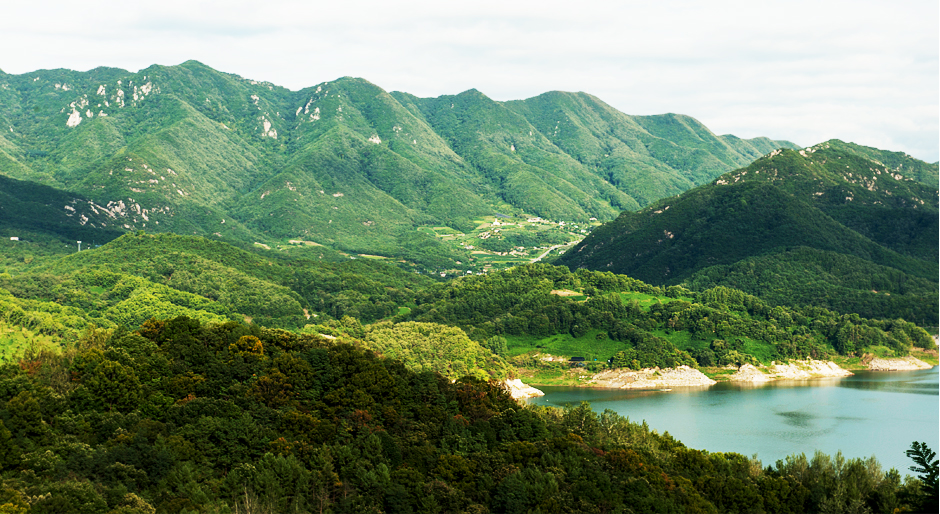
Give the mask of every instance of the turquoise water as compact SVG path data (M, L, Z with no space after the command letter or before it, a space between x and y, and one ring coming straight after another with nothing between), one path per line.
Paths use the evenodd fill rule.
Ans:
M706 388L674 388L669 392L592 389L561 387L543 387L546 396L529 400L534 404L560 406L589 401L596 412L611 409L635 422L646 420L650 427L662 433L667 431L689 447L716 452L735 452L750 456L756 454L765 466L792 454L805 453L810 457L816 449L832 455L841 450L846 457L876 457L885 469L893 467L904 475L912 463L904 453L913 441L923 441L940 454L940 390L938 384L938 367L928 370L904 372L859 372L852 377L790 381L777 381L760 385L722 383Z

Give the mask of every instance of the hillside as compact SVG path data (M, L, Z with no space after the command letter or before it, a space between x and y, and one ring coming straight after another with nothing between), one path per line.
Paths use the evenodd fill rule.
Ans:
M38 235L46 235L73 243L77 240L85 240L90 244L93 240L103 243L122 235L121 227L114 222L111 206L99 205L79 194L70 193L37 183L13 179L0 175L0 236L5 238L16 237L26 240Z
M677 115L627 116L586 93L548 93L529 100L497 103L474 89L458 95L421 99L405 93L389 93L363 79L343 78L296 91L231 75L191 61L175 66L152 66L137 73L103 67L86 72L43 70L21 75L0 74L0 175L53 187L61 193L80 197L108 217L107 229L170 232L240 241L280 242L297 238L348 251L424 260L424 268L448 268L473 257L416 228L444 226L465 233L496 213L581 222L613 219L621 210L633 210L712 179L778 147L794 147L790 142L717 136L692 118Z
M101 247L59 257L49 256L44 262L15 274L0 274L0 293L9 294L0 317L32 330L64 337L75 336L92 324L101 327L136 326L152 317L165 318L183 315L205 322L230 320L296 330L324 319L352 316L366 323L397 314L400 306L413 302L415 291L433 282L426 276L405 271L386 263L344 259L338 262L320 259L324 251L314 248L278 252L238 247L196 236L139 233L125 235ZM68 310L69 317L47 316L62 309Z
M437 373L411 371L399 362L322 338L235 324L208 325L184 318L148 322L137 330L89 331L76 348L63 353L33 352L19 363L0 365L0 462L4 475L0 490L5 511L39 513L162 512L477 512L593 512L726 513L749 511L785 513L843 511L860 507L869 512L907 511L929 505L930 497L918 493L930 477L903 481L896 470L883 471L876 459L795 455L767 466L742 454L690 449L671 436L607 410L598 414L586 404L558 409L522 406L495 384L467 376L455 382Z
M815 307L778 307L741 291L719 286L696 293L679 286L657 287L624 275L580 269L574 272L560 266L533 264L483 276L470 276L435 285L418 294L416 306L399 319L459 326L473 339L503 355L512 356L516 365L532 369L553 368L540 356L584 357L592 371L609 367L637 369L657 367L735 365L765 363L803 357L827 358L878 351L905 354L914 346L930 349L934 343L926 331L904 320L881 321L861 318L856 314L845 315Z
M618 219L600 227L555 262L573 268L586 268L626 274L654 284L684 284L701 289L718 285L734 286L754 294L773 294L780 304L816 305L878 317L905 317L936 325L937 302L938 218L937 191L903 174L901 170L931 168L910 158L887 165L870 158L884 153L833 140L802 151L777 150L746 167L724 175L711 183L673 198L664 199L640 211L622 213ZM877 274L867 281L835 279L854 275L861 266ZM872 302L858 298L881 291L892 295ZM724 276L731 268L751 278ZM793 269L795 256L803 260L802 272ZM753 270L758 261L761 268L759 280ZM793 271L773 273L779 265ZM824 270L813 263L824 263ZM832 296L841 287L840 296Z

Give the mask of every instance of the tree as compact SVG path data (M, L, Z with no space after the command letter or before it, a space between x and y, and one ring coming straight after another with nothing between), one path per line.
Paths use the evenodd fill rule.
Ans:
M924 512L938 512L938 463L937 454L928 447L925 442L912 442L911 448L905 452L907 456L913 460L916 465L909 468L912 471L919 474L918 478L922 483L925 496L920 510Z

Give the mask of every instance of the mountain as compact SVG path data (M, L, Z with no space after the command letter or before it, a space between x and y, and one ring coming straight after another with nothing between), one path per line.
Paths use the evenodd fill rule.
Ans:
M437 98L418 98L402 92L389 93L365 80L347 77L296 91L216 71L193 60L177 66L153 66L136 73L108 67L89 71L43 70L21 75L0 74L0 175L42 184L110 209L108 229L163 231L245 241L303 239L345 250L400 256L406 248L424 248L448 262L470 257L457 250L440 248L437 240L414 229L423 226L447 226L463 232L478 225L480 217L498 212L526 213L556 220L611 220L621 211L638 209L665 195L673 195L714 178L776 148L795 146L789 142L716 136L694 119L681 115L627 116L588 94L554 92L515 102L495 102L476 90Z
M938 258L938 208L937 191L904 174L909 169L929 170L936 167L910 158L833 140L801 151L777 150L743 168L721 176L712 183L660 201L638 212L624 212L614 221L595 229L587 238L555 262L573 268L585 268L627 274L653 284L682 284L702 288L725 284L755 294L776 294L781 304L799 297L797 302L841 309L859 310L861 302L847 298L888 293L892 298L861 312L879 316L912 316L936 321ZM866 269L874 273L868 280L858 280L857 269ZM897 158L890 165L872 158L881 156ZM835 285L845 290L833 297Z
M550 92L527 100L507 102L506 106L523 115L556 146L630 196L635 203L622 206L634 210L660 198L671 196L714 179L717 170L732 169L748 164L759 157L778 148L795 148L791 143L763 138L744 140L729 135L717 136L696 120L688 116L673 114L653 116L629 116L614 109L593 96L583 93Z
M27 240L48 235L71 242L78 240L106 242L123 234L119 227L113 227L116 217L115 211L123 211L129 207L123 204L100 205L82 195L70 193L37 183L13 179L0 175L0 237Z

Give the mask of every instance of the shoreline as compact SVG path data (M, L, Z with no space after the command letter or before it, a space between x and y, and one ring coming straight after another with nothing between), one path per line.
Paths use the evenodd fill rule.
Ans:
M711 374L707 375L698 369L685 366L677 368L648 368L637 371L625 369L606 370L570 383L558 383L533 381L527 385L516 379L523 388L539 391L529 396L522 396L524 389L518 390L514 387L510 387L514 397L525 398L543 395L536 387L549 386L561 386L591 389L628 389L665 390L673 388L706 387L722 382L734 382L758 384L782 380L808 380L822 378L839 378L855 375L852 371L843 368L834 362L810 359L804 360L792 360L786 363L773 362L768 366L756 366L745 364L737 368L733 373L720 375ZM903 371L929 369L934 366L909 355L902 358L880 359L872 359L867 367L854 371ZM527 377L530 381L536 377Z
M908 357L881 359L883 358L875 358L871 359L868 369L872 371L908 371L926 369L932 368L933 366L913 356L906 356Z
M688 366L681 366L677 368L647 368L638 371L624 370L620 369L603 371L592 376L585 386L596 388L623 389L659 389L677 387L697 387L710 386L718 383L699 370Z
M780 380L803 380L817 378L825 378L850 376L854 374L831 361L822 361L811 359L805 360L792 360L786 364L773 362L768 366L756 367L750 364L745 364L739 367L735 373L729 377L729 381L759 383Z

